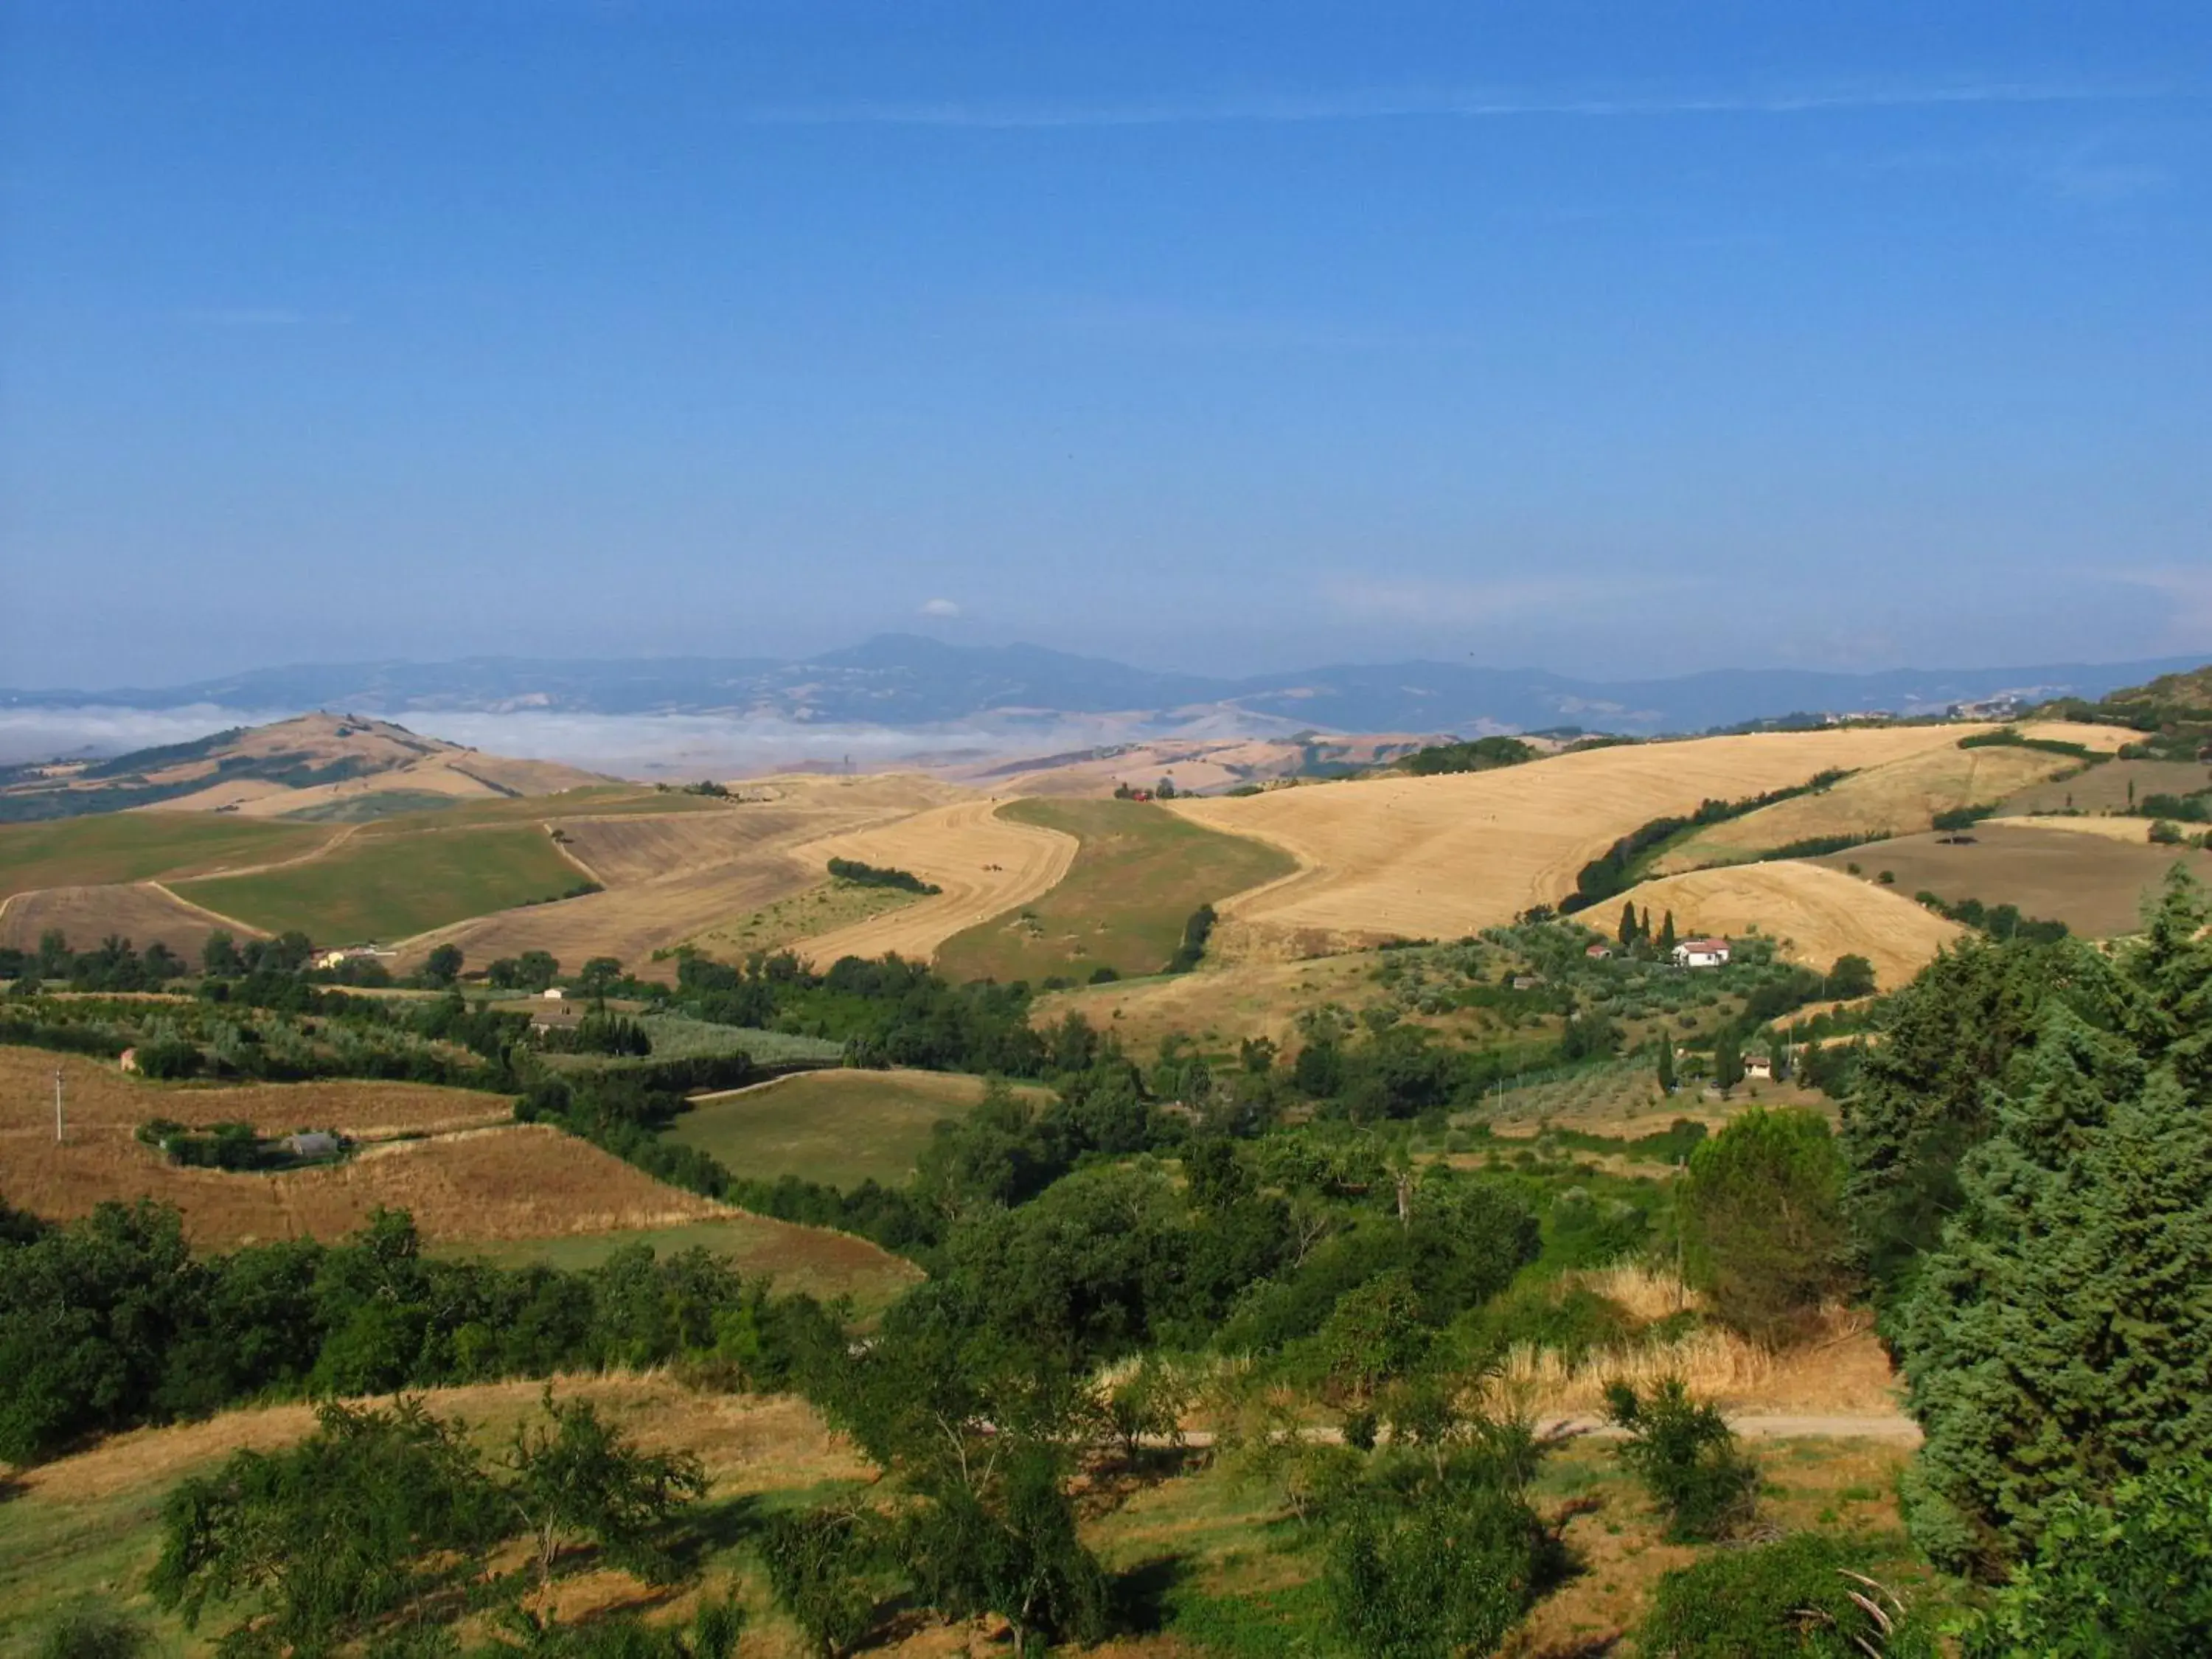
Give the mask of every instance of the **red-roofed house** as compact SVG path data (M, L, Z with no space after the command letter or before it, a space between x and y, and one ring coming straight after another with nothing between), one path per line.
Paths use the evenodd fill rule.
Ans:
M1678 943L1672 952L1675 966L1687 968L1705 968L1725 965L1729 959L1730 942L1723 938L1692 938Z

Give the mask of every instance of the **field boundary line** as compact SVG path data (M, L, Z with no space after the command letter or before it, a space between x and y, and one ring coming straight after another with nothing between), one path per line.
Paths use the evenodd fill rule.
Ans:
M160 880L149 879L142 883L117 884L141 886L152 890L179 906L218 922L227 928L238 930L251 938L271 938L267 931L194 901L185 898Z

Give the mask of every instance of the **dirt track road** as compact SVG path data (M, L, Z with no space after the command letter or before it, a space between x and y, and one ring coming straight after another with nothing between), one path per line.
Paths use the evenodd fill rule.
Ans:
M822 968L847 955L873 957L894 951L909 960L928 960L951 934L1038 897L1063 879L1078 849L1076 839L1057 831L1008 821L997 816L999 801L981 799L938 807L887 825L829 836L803 849L812 859L843 858L909 871L945 890L889 914L799 943L793 947L803 959Z

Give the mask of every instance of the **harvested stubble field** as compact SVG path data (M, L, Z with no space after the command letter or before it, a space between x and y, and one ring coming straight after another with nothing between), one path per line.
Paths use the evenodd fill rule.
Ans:
M1869 876L1887 870L1894 876L1894 890L1908 896L1925 889L1952 904L1971 897L1988 905L2012 903L2028 916L2065 921L2075 933L2097 939L2131 933L2139 927L2142 904L2177 863L2202 880L2212 879L2212 853L2126 842L2094 831L2072 832L2048 828L2014 828L1994 819L1975 826L1970 841L1952 843L1931 833L1873 843L1814 861L1839 870L1845 861L1856 862Z
M1289 961L1206 962L1197 971L1079 987L1041 996L1034 1005L1032 1023L1042 1028L1076 1012L1101 1030L1109 1030L1131 1048L1148 1052L1171 1032L1194 1036L1204 1048L1224 1050L1249 1037L1267 1037L1280 1045L1295 1047L1295 1019L1299 1012L1330 1001L1352 1006L1370 999L1376 958L1372 954L1349 953Z
M103 1200L144 1197L175 1205L196 1247L215 1249L252 1241L305 1237L331 1240L360 1228L377 1207L409 1209L426 1239L442 1242L529 1238L658 1226L724 1213L723 1206L660 1184L597 1148L544 1126L512 1124L373 1144L343 1163L273 1174L245 1174L170 1165L156 1151L136 1143L130 1128L72 1125L65 1144L52 1142L50 1086L42 1124L31 1103L11 1098L0 1134L0 1190L20 1206L54 1220L81 1217Z
M2107 762L2082 775L2019 792L2005 801L2001 816L2057 813L2074 810L2089 813L2123 812L2142 798L2160 793L2183 795L2212 787L2212 767L2189 762L2127 760Z
M706 1152L741 1177L773 1181L787 1174L841 1188L852 1188L868 1178L895 1185L908 1176L935 1122L963 1115L981 1100L987 1085L981 1078L950 1073L838 1068L804 1073L694 1100L691 1109L669 1131L667 1138ZM1045 1091L1028 1087L1018 1091L1040 1102L1048 1097Z
M2146 817L2063 813L2045 815L2006 815L1986 822L2002 830L2046 830L2063 834L2096 836L2126 844L2150 845L2149 834L2154 821Z
M1924 751L1859 772L1819 793L1796 797L1705 829L1668 851L1654 866L1654 874L1664 875L1753 858L1766 850L1820 837L1907 834L1928 829L1939 811L1978 804L1996 804L2021 789L2081 769L2083 763L2065 756L2021 746L1984 746L1962 749L1954 746Z
M1658 917L1672 911L1680 935L1704 933L1739 937L1753 933L1773 940L1784 957L1825 972L1844 953L1863 956L1873 964L1881 988L1893 990L1905 984L1943 947L1963 936L1966 930L1916 903L1904 892L1858 879L1838 868L1794 860L1704 869L1645 882L1589 914L1616 918L1621 907L1631 902Z
M954 980L1038 981L1055 975L1082 980L1101 965L1126 975L1155 974L1167 966L1180 945L1188 919L1199 907L1292 873L1294 861L1267 842L1207 830L1152 804L1109 799L1105 800L1023 799L1001 809L1000 817L1073 837L1078 844L1075 858L1059 883L1015 914L968 929L945 942L938 955L939 967Z
M479 915L409 940L401 966L412 968L438 944L454 943L476 963L539 948L573 967L592 956L614 956L641 974L673 977L667 954L817 886L836 846L829 838L921 812L965 793L925 778L897 775L882 777L775 780L748 786L744 803L714 802L672 813L554 817L568 847L609 890L549 905Z
M888 914L799 941L793 947L804 959L822 969L847 956L877 957L894 953L910 960L931 960L951 936L1041 896L1065 878L1078 849L1074 836L1005 817L994 799L967 799L866 830L830 836L806 848L807 855L824 860L833 857L907 871L943 890Z
M61 886L88 887L200 874L296 857L322 848L342 832L331 827L274 824L204 815L136 811L52 822L0 826L0 896Z
M31 950L46 930L59 929L78 948L86 948L112 933L131 940L142 949L157 940L188 960L196 960L207 938L217 930L240 931L221 918L185 902L155 884L54 887L0 898L0 945Z
M121 1072L113 1063L21 1046L0 1045L0 1131L52 1136L54 1073L63 1073L69 1131L130 1131L157 1116L198 1127L222 1122L247 1122L270 1134L306 1127L332 1128L364 1139L485 1125L507 1120L512 1106L507 1097L473 1091L408 1083L337 1080L214 1086L158 1083ZM10 1189L4 1165L0 1167L0 1194Z
M724 961L740 962L755 951L775 952L808 937L839 933L920 902L922 896L895 889L839 880L825 882L771 902L744 916L717 926L696 935L692 941L702 952Z
M395 940L466 917L561 894L582 878L542 827L504 826L476 829L417 828L405 834L354 834L314 859L251 874L205 878L177 884L179 896L272 933L297 929L320 944ZM401 821L422 827L442 823L438 815Z
M1874 727L1715 738L1585 750L1486 773L1428 778L1386 778L1273 792L1260 796L1176 801L1173 809L1201 823L1271 841L1292 854L1303 866L1296 874L1229 901L1218 940L1225 955L1315 955L1395 937L1451 938L1473 933L1573 891L1578 870L1632 830L1657 817L1688 814L1706 799L1734 799L1805 781L1824 769L1872 767L1955 744L1976 726Z

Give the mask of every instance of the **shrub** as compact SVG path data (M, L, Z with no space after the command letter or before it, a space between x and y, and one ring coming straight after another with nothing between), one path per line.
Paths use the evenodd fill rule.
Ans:
M2053 1506L2036 1559L2019 1568L1964 1645L1969 1659L2029 1653L2057 1659L2085 1659L2105 1655L2158 1655L2212 1652L2212 1471L2200 1462L2121 1484L2108 1507L2094 1505L2070 1493Z
M1333 1528L1325 1583L1332 1622L1355 1653L1375 1659L1444 1659L1447 1655L1491 1653L1527 1611L1543 1565L1544 1540L1540 1524L1522 1499L1497 1486L1458 1475L1402 1501L1381 1492L1362 1495Z
M110 1607L87 1605L64 1613L46 1630L37 1648L38 1659L137 1659L150 1645L145 1628Z
M1798 1656L1835 1656L1835 1659L1916 1659L1938 1652L1930 1630L1886 1589L1856 1571L1857 1554L1835 1539L1804 1533L1777 1543L1713 1553L1662 1577L1638 1639L1638 1652L1652 1659L1792 1659Z
M1705 1541L1728 1536L1755 1514L1759 1474L1756 1462L1745 1454L1717 1406L1693 1402L1680 1378L1662 1380L1647 1399L1625 1381L1607 1385L1607 1419L1628 1432L1616 1455L1638 1477L1667 1519L1666 1535L1670 1542Z

